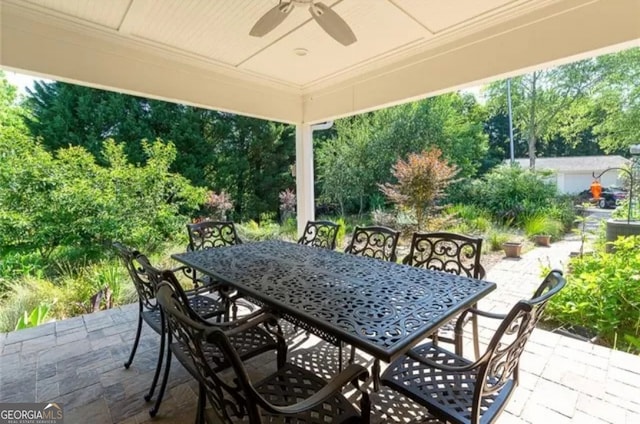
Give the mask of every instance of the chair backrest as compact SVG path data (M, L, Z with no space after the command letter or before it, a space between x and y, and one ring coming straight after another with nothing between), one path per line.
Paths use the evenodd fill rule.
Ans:
M242 243L237 234L234 223L230 221L204 221L196 224L187 224L187 229L189 237L189 244L186 250L193 251L202 250L238 244Z
M259 397L251 385L247 372L238 354L223 331L214 327L208 327L193 319L194 311L189 307L187 299L173 273L164 271L158 283L158 291L157 298L167 322L171 336L187 349L200 383L204 386L207 397L217 418L216 422L232 423L236 422L235 418L249 417L249 423L261 423L260 413L258 409ZM204 352L203 343L213 343L221 350L225 359L235 371L235 379L222 379L209 362Z
M311 246L333 250L336 246L336 239L340 226L337 224L330 221L308 221L305 227L302 237L298 240L298 244L310 245Z
M156 290L154 280L147 274L143 268L140 258L147 262L146 257L136 250L131 249L115 241L112 245L116 252L123 262L131 278L137 293L141 305L148 310L155 310L157 307L155 296Z
M400 232L386 227L376 226L368 227L356 227L349 245L345 250L346 253L374 258L393 262L397 261L396 250Z
M481 365L478 370L470 423L479 423L481 415L488 414L494 416L500 413L504 407L512 391L518 383L518 367L520 358L526 344L532 332L541 318L548 301L562 289L566 283L560 271L552 271L547 276L530 300L521 300L510 311L497 329L488 346L486 351L478 361Z
M470 237L453 233L442 232L424 233L417 232L413 234L409 254L401 261L407 265L446 272L476 278L484 278L484 270L480 264L480 260L482 248L482 239Z

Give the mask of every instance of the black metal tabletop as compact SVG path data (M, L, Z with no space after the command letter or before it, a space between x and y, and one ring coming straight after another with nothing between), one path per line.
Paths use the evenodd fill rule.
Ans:
M270 307L284 318L334 343L346 342L379 359L389 362L461 311L473 304L497 287L494 283L333 251L281 241L266 241L171 255L174 259L228 284L250 298Z

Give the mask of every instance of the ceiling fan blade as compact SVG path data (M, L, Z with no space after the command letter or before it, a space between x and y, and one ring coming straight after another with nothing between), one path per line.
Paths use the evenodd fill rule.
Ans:
M290 3L281 3L271 9L258 20L251 29L249 35L257 37L262 37L280 25L293 9L293 5Z
M309 10L314 19L322 28L326 32L337 41L346 46L354 43L357 39L355 35L347 23L334 11L324 4L319 2L311 5Z

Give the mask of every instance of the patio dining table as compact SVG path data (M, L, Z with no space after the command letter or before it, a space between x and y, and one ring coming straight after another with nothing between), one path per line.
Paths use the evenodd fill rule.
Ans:
M405 265L282 241L265 241L176 254L171 257L236 289L250 300L269 308L286 320L338 346L347 343L379 360L390 362L463 310L473 304L496 288L495 283Z

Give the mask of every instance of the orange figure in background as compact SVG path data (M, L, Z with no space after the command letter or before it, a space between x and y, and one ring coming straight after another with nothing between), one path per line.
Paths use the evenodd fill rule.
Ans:
M594 199L601 199L602 187L599 181L597 179L595 180L594 180L590 187L590 190L592 195Z

